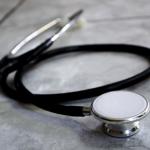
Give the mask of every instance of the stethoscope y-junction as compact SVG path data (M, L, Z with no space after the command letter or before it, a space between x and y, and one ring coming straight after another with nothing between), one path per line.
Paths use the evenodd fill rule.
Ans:
M73 116L77 116L81 117L84 116L93 115L104 122L103 127L105 132L111 136L120 137L127 137L133 135L139 131L139 120L143 118L148 114L149 110L149 103L147 99L140 95L132 92L126 91L117 91L119 90L133 85L149 77L150 73L150 67L139 73L133 76L126 79L102 86L94 88L71 92L67 93L47 94L35 94L28 90L22 81L23 74L29 68L46 59L49 59L56 56L68 53L81 52L124 52L131 53L139 55L143 57L149 61L150 49L145 47L133 45L125 44L101 44L81 45L64 47L53 49L46 51L47 49L51 47L55 40L56 40L65 32L77 22L77 20L82 12L82 10L79 10L70 17L68 19L63 25L59 26L58 25L62 23L62 19L58 18L52 21L36 31L31 34L22 41L7 55L1 59L0 64L0 77L1 87L5 94L14 99L18 101L23 103L27 103L35 105L45 110L56 113L64 115ZM54 26L58 26L58 29L56 33L34 48L29 51L18 56L15 54L25 45L33 39L49 29ZM87 98L94 97L99 96L92 102L91 107L77 106L68 106L61 104L64 102L82 99ZM13 86L9 84L8 78L11 73L14 73L13 82Z

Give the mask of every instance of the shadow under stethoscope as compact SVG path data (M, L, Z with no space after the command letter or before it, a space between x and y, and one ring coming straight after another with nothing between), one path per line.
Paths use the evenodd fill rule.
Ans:
M148 138L148 133L144 132L145 129L140 131L139 133L133 136L126 138L115 138L107 135L103 132L102 128L102 124L100 122L96 127L92 129L86 128L83 129L79 132L78 133L80 139L87 147L91 147L91 149L97 148L110 149L118 149L125 148L129 149L133 147L146 147L147 144L146 144L149 137Z

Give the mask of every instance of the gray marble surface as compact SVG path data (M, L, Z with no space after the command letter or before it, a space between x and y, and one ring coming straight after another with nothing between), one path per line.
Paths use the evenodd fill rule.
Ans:
M56 17L62 17L63 15L67 15L82 7L85 11L83 17L86 21L85 25L80 29L67 32L64 36L57 41L53 47L56 47L69 45L91 43L123 43L138 44L150 47L149 37L150 37L150 0L138 0L134 1L128 0L73 0L57 0L53 1L47 0L26 0L22 1L16 0L0 0L0 58L4 55L19 41L28 34ZM77 150L105 150L109 149L114 150L125 150L129 149L134 150L146 150L150 149L150 116L144 119L141 131L136 135L130 138L122 139L113 138L106 135L100 129L101 122L98 121L91 117L78 118L59 115L53 113L47 112L35 107L26 107L19 104L10 99L1 92L0 95L0 150ZM75 54L64 55L55 59L46 61L38 65L32 70L26 73L24 77L24 82L29 89L36 93L53 93L70 91L94 87L122 79L132 75L147 67L148 63L143 58L128 54L100 53L95 53L85 54L77 53ZM143 82L127 89L127 90L131 90L143 95L149 99L150 95L150 79ZM79 103L76 105L90 105L90 99ZM31 43L29 46L33 46Z

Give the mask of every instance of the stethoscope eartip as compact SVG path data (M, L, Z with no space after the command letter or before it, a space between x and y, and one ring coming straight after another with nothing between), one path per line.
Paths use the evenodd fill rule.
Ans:
M112 91L114 92L109 92L102 95L95 99L93 103L92 102L91 110L92 114L98 119L103 121L103 129L105 133L111 136L116 137L127 137L131 136L135 134L139 131L140 127L138 122L148 114L150 109L148 100L139 94L127 91Z

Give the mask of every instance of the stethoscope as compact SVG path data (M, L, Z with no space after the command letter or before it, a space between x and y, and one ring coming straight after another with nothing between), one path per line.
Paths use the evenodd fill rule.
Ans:
M12 50L9 54L2 58L0 62L0 77L1 87L5 94L14 99L20 102L35 105L45 110L56 113L64 115L72 116L81 117L92 115L99 120L103 121L103 126L104 132L111 136L118 137L128 137L135 134L139 131L139 121L147 115L150 109L148 100L139 94L127 91L119 90L133 85L149 77L150 73L150 67L139 73L133 76L126 79L109 84L99 87L66 93L48 94L35 94L28 90L23 83L22 79L24 72L38 63L46 59L49 59L56 56L68 53L81 52L112 52L110 51L118 52L122 52L133 53L141 56L149 60L150 53L150 49L145 47L133 45L125 44L104 44L82 45L64 47L53 49L46 51L54 42L56 40L65 32L77 22L77 20L82 12L82 10L79 10L70 17L68 19L63 25L59 26L62 22L62 19L58 18L52 21L28 36L16 46ZM22 47L41 34L54 26L58 26L58 31L52 36L48 38L43 42L36 47L29 51L18 56L15 55L22 49ZM92 103L90 107L80 106L67 106L61 103L65 102L93 97L97 97ZM13 85L10 85L8 80L10 73L14 73L13 81Z

